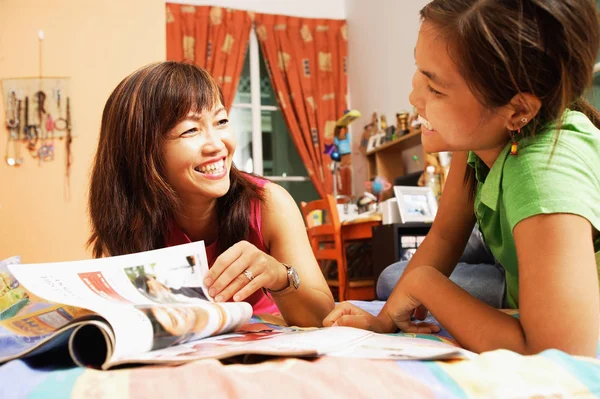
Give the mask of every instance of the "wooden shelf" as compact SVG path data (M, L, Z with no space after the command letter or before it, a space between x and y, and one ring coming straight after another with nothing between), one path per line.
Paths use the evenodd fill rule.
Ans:
M393 183L394 179L400 176L405 175L406 171L403 163L403 152L408 151L421 144L421 132L420 131L413 131L408 134L403 136L398 139L379 146L366 154L368 171L368 179L370 180L377 176L381 176L389 182ZM391 190L384 195L384 198L391 196ZM420 159L423 155L419 149L419 157Z
M387 150L393 148L394 151L401 151L402 149L398 147L408 148L420 143L421 131L415 131L403 136L398 139L386 143L382 145L377 147L366 154L367 156L375 154L379 152Z

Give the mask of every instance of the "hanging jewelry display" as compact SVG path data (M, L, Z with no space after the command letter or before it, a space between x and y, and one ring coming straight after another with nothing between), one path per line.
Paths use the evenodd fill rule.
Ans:
M56 140L64 140L66 153L65 172L65 198L70 198L70 169L72 162L71 146L72 142L71 107L69 92L70 79L66 77L44 77L42 69L42 46L44 38L43 30L38 33L39 41L39 75L34 77L2 79L2 95L6 112L5 130L7 135L4 162L11 167L17 167L22 165L26 162L27 154L41 166L45 163L54 161Z

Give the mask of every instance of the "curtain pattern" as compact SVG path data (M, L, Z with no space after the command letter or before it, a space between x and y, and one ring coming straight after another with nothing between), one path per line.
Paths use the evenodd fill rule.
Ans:
M252 21L253 14L244 11L208 6L195 6L167 3L166 8L167 34L167 60L190 62L204 68L212 74L219 84L223 92L226 108L231 109L244 63Z
M278 100L293 140L310 177L318 193L322 197L333 192L333 185L331 167L331 159L324 153L325 145L333 143L335 124L347 108L347 24L342 20L310 19L257 13L256 18L256 31ZM344 183L342 192L350 192L350 179L346 176L341 176Z
M167 3L167 59L190 62L207 69L217 80L222 88L227 109L231 108L243 67L250 31L254 22L261 48L279 104L294 143L318 194L322 197L333 192L333 180L330 157L324 153L326 145L333 143L335 123L347 109L347 26L344 20L312 19L266 14L255 14L250 12L207 6L195 6ZM337 192L350 194L350 155L344 155Z

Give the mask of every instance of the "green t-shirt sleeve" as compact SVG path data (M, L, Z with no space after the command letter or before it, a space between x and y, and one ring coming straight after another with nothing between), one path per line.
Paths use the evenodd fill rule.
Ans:
M600 169L600 156L584 146L587 142L580 137L560 137L551 156L552 149L554 145L554 137L547 137L537 139L533 137L530 144L520 149L517 156L509 156L504 166L502 183L503 197L507 218L511 231L521 221L529 217L540 214L567 213L579 215L587 219L596 229L600 229L600 187L598 176ZM565 135L578 136L578 132L566 131Z

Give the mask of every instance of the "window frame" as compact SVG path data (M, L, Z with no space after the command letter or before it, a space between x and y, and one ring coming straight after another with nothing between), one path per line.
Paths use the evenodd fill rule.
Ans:
M262 128L261 111L277 111L281 109L277 106L273 105L262 105L260 84L261 80L260 67L260 51L257 34L253 25L250 34L248 52L250 71L250 103L233 103L231 108L246 109L251 109L252 131L252 156L253 172L262 177L264 173L263 154ZM269 180L283 182L301 182L310 180L309 176L289 176L284 173L282 176L266 176Z

